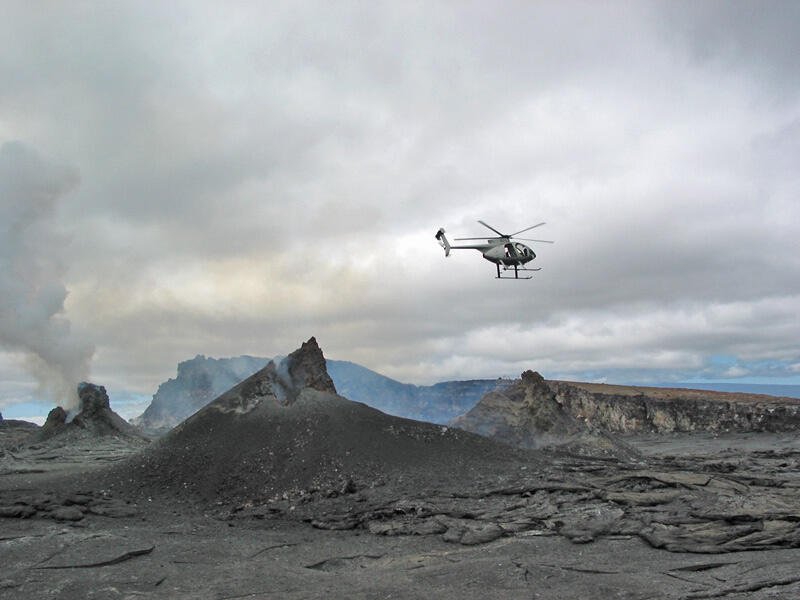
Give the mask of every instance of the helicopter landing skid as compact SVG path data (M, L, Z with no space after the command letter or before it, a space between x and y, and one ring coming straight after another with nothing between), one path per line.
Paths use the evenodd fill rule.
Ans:
M497 274L496 279L508 279L527 280L532 279L532 276L520 276L519 271L528 272L538 271L542 268L520 268L516 266L512 267L504 266L503 268L503 272L510 271L514 271L514 276L507 275L505 276L501 275L501 270L499 264L497 264Z

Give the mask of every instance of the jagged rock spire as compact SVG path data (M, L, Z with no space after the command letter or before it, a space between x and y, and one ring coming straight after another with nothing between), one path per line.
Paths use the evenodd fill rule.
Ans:
M336 393L336 389L333 381L327 372L325 359L316 339L312 336L308 341L302 343L301 347L293 352L287 357L288 363L288 370L293 386L298 390L308 387L323 392Z
M293 404L303 389L309 388L322 392L336 394L336 388L327 371L325 358L315 338L311 337L308 341L302 343L301 347L291 353L278 364L272 360L262 369L218 397L208 407L223 411L248 412L253 409L266 399L271 398L273 402L286 406Z

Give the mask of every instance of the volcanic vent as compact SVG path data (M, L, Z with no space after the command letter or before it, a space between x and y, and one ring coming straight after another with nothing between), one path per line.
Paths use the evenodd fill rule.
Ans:
M311 497L354 490L388 481L410 485L439 484L443 478L464 478L490 460L518 458L530 462L530 454L473 434L447 427L390 416L338 395L327 373L325 359L314 337L278 364L271 363L209 404L118 470L117 486L131 486L145 493L169 493L221 503L261 504L285 496Z
M133 426L111 409L109 399L105 387L83 382L78 386L79 404L79 412L70 420L67 412L60 405L51 410L44 424L35 439L41 441L62 436L86 438L84 437L112 436L140 440L148 439Z

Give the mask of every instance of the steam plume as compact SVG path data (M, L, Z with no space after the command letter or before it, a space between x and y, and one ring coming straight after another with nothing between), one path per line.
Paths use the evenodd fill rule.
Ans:
M26 354L26 365L39 384L41 391L51 396L56 403L71 409L77 401L77 384L88 378L91 359L94 353L94 346L78 338L70 331L70 322L63 315L67 291L62 281L63 267L58 257L67 240L57 232L52 221L56 205L61 197L76 186L79 180L75 169L48 164L33 151L19 142L8 142L0 146L0 343L5 349Z

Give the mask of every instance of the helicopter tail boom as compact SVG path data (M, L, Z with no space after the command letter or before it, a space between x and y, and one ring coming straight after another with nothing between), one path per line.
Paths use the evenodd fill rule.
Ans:
M449 256L451 246L448 240L445 235L445 231L444 228L440 228L435 236L438 241L445 251L445 257Z

